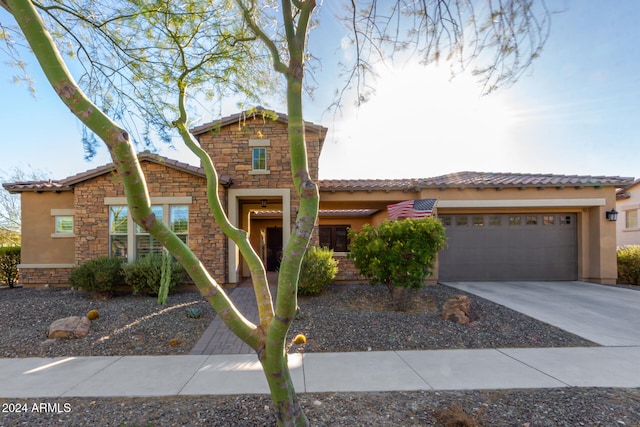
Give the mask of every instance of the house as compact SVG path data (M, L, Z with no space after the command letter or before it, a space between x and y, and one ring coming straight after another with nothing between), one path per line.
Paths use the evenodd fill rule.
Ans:
M447 228L448 248L440 253L437 271L431 281L494 280L581 280L614 284L617 275L615 251L616 245L615 224L605 218L605 213L616 205L616 188L632 184L632 178L596 176L461 172L432 178L385 180L319 180L320 209L315 242L332 248L340 263L339 280L359 280L358 273L346 256L348 229L358 230L366 223L376 225L388 218L387 205L409 200L435 199L434 212ZM89 259L106 255L132 260L147 253L162 250L157 242L133 223L128 212L122 187L112 165L107 165L56 181L20 182L2 184L9 191L22 197L22 262L20 266L20 283L26 285L65 284L71 268ZM192 129L202 147L210 153L220 176L219 195L232 223L248 231L252 244L270 270L277 269L282 248L288 240L296 212L297 196L293 187L288 159L287 116L282 114L269 118L256 114L239 113ZM154 212L188 244L218 282L237 283L250 274L234 243L225 237L210 215L205 192L205 176L201 168L145 152L138 155L147 180ZM317 180L319 159L327 128L307 122L305 127L311 176Z
M618 189L616 195L616 210L618 213L618 220L616 223L616 228L617 242L618 246L633 245L640 245L640 224L638 214L640 210L640 180L636 180L628 185Z

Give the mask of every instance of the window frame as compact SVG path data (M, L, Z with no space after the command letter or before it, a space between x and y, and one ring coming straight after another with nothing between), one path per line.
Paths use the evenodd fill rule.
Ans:
M248 143L249 147L252 148L251 153L251 158L250 163L251 168L248 173L251 175L256 174L270 174L270 170L268 169L269 157L268 148L271 146L270 139L266 138L267 139L250 139ZM255 154L259 152L264 153L263 159L257 158ZM259 167L263 165L256 164L256 161L260 162L261 159L264 163L263 167Z
M254 147L252 153L252 171L268 171L267 164L267 152L266 147ZM258 153L262 153L257 156L255 155Z
M73 215L55 215L55 229L54 233L57 235L74 235L74 219ZM64 229L61 225L64 220L70 220L70 229Z
M132 262L149 253L160 253L165 249L155 239L134 222L127 205L115 204L108 205L109 213L109 257L117 256L126 260ZM173 230L172 219L176 210L171 208L179 208L186 209L186 230L175 233L185 244L189 245L189 217L190 203L182 203L176 199L176 203L154 203L152 199L152 209L156 215L166 225ZM114 232L112 224L113 218L112 213L114 208L119 208L126 209L125 233L122 230ZM126 236L126 244L124 247L123 254L118 255L114 255L113 236L119 236L122 242L122 236ZM148 243L140 243L148 238ZM141 246L146 246L146 249Z
M349 253L349 243L348 233L351 227L351 224L322 224L318 226L318 242L320 247L327 247L332 250L336 253ZM337 247L338 235L338 230L343 231L344 229L344 245L340 245L340 247ZM330 240L329 245L323 244L322 237L323 232L329 231L329 236Z
M625 215L625 229L637 229L638 227L638 209L628 209L624 211Z

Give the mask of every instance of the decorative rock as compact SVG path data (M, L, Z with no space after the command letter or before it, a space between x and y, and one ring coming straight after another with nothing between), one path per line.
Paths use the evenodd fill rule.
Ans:
M444 303L441 313L441 319L452 321L459 324L468 324L470 320L470 307L471 301L469 297L464 295L455 295Z
M87 335L91 324L91 321L86 317L73 316L65 318L59 319L53 322L49 327L48 339L63 339L82 338Z

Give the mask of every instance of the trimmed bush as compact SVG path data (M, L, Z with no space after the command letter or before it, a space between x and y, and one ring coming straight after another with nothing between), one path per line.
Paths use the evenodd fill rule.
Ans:
M334 280L338 271L338 263L333 257L333 251L327 248L311 247L304 255L301 266L298 290L298 295L315 295L319 294L327 288Z
M109 295L113 295L117 286L124 283L123 267L123 261L118 258L111 258L106 256L90 260L72 270L69 278L69 282L73 287L87 291Z
M369 279L372 285L377 284L383 284L388 287L391 297L395 302L398 309L403 310L407 303L407 289L420 289L424 286L426 277L432 274L437 254L446 244L445 230L440 221L434 218L409 219L390 221L386 220L376 227L366 224L358 234L350 230L349 237L351 242L349 256L354 262L354 266L359 269L360 273Z
M629 245L620 247L617 250L618 283L632 284L636 285L640 284L640 245Z
M18 280L18 266L20 262L21 251L21 247L0 247L0 283L7 284L10 288L14 287Z
M167 255L149 254L129 264L124 264L123 269L126 283L132 287L134 295L145 293L157 296L159 292L162 278L162 265L164 257L170 257ZM173 293L184 281L185 277L185 270L177 261L171 261L171 276L169 284L169 293Z

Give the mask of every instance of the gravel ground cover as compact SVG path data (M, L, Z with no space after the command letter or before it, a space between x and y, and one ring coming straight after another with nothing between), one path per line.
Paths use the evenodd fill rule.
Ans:
M0 329L4 338L0 341L0 357L37 357L106 355L187 354L215 315L197 292L183 291L170 297L167 306L158 306L154 298L143 296L122 296L106 300L96 300L83 293L64 288L43 289L0 289ZM301 313L292 326L291 335L305 333L308 344L291 350L308 352L466 348L588 346L593 343L472 295L473 321L468 325L457 325L439 318L439 308L446 299L461 292L441 285L426 288L415 296L413 305L405 312L392 312L384 286L349 285L332 287L321 296L299 298ZM483 391L356 393L308 393L299 396L312 425L327 426L582 426L640 426L640 389L561 388L556 389ZM268 396L241 395L149 398L114 398L0 399L0 426L270 426L274 425ZM56 318L85 314L91 309L97 309L102 316L93 323L88 338L51 342L46 339L47 326ZM201 319L190 319L185 312L191 305L203 308ZM11 413L10 408L27 409Z

